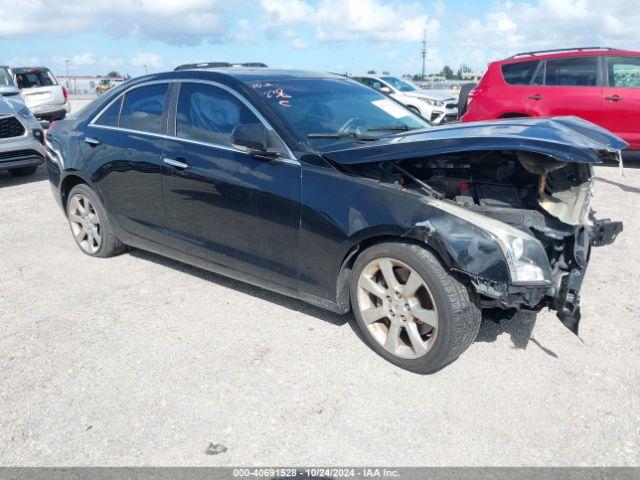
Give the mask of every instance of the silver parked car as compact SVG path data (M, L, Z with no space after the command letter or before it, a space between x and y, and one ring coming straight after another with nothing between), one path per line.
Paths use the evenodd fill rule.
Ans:
M21 101L7 97L0 96L0 169L5 169L15 176L22 176L34 173L39 165L45 161L44 132L39 122Z
M59 84L57 80L49 69L45 67L23 67L12 69L13 76L18 87L20 88L22 97L25 103L38 120L52 121L63 119L70 110L67 91L65 87Z
M0 66L0 96L10 97L14 97L16 99L21 99L20 94L20 90L16 85L9 67L5 66Z

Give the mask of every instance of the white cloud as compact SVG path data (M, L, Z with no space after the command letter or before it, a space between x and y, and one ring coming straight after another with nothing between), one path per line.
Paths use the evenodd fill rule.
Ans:
M0 37L25 36L36 33L60 36L71 35L83 31L100 30L114 37L132 36L163 41L170 44L185 45L197 44L205 39L211 41L223 41L228 30L226 15L237 7L239 0L139 0L132 2L128 0L69 0L54 4L45 0L34 0L23 2L17 8L15 0L0 0Z
M627 48L640 48L640 38L637 34L637 26L640 22L640 11L637 0L609 0L605 2L594 0L540 0L530 3L521 1L517 2L508 1L495 3L484 15L478 18L467 18L460 22L458 30L451 32L450 46L469 57L472 50L483 59L474 58L475 62L482 64L486 61L505 57L521 51L567 47L600 45Z
M131 60L131 65L135 67L146 67L151 70L160 68L165 64L161 56L155 53L147 52L140 52L135 55Z
M246 18L241 18L237 23L235 31L232 37L233 43L240 45L246 45L254 43L256 40L256 30L254 24L250 20Z
M14 57L6 60L6 64L15 67L37 66L42 64L41 58L38 56L21 56L19 57Z
M436 39L440 26L439 21L430 18L423 5L399 0L390 2L379 0L320 0L316 5L300 0L261 0L261 5L264 11L263 26L269 38L288 39L299 35L292 30L311 27L314 31L316 39L321 42L334 42L354 40L365 40L380 43L421 41L425 28L429 39Z
M307 47L307 45L305 41L300 38L294 38L291 42L291 44L292 48L297 49L303 49Z

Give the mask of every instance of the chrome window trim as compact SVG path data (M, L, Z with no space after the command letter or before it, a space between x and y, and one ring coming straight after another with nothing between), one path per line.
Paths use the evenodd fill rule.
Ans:
M135 130L125 128L117 126L102 125L95 123L107 109L108 109L117 101L122 98L129 92L137 88L162 83L173 84L192 83L209 85L220 88L226 91L241 101L258 119L265 127L277 137L284 146L286 156L280 157L273 160L276 161L301 166L300 162L293 153L277 132L257 109L246 99L240 94L231 88L218 82L208 80L196 79L166 79L146 82L135 85L129 88L114 98L93 117L87 125L91 127L125 132L135 134L145 135L168 140L179 141L240 153L245 155L249 155L247 152L231 146L220 144L182 138L175 136ZM121 109L124 102L121 102Z

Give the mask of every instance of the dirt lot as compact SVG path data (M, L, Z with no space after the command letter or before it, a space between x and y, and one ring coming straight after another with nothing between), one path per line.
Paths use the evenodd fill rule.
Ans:
M582 340L570 334L550 312L541 313L534 324L515 319L499 325L485 320L477 340L457 362L433 376L420 376L398 369L375 355L356 336L344 318L284 297L138 251L107 260L89 258L76 247L62 213L53 200L43 168L32 178L18 180L0 172L0 448L0 464L7 465L275 465L640 465L640 330L637 287L640 283L640 169L628 169L624 178L613 167L598 167L595 205L600 216L624 220L626 229L614 246L594 251L583 293ZM223 444L229 450L216 456L204 454L210 442Z

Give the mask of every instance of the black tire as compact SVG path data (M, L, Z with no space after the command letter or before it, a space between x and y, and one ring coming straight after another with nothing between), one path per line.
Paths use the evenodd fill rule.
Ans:
M466 113L468 105L468 98L469 94L477 84L475 83L465 83L460 88L458 100L458 117L459 119Z
M126 251L126 247L115 235L106 210L97 194L86 184L78 184L72 188L67 197L67 202L65 211L69 219L70 205L71 201L75 194L80 194L88 198L93 206L99 219L100 227L100 245L96 252L90 253L82 247L73 233L73 228L71 228L72 232L74 239L82 251L89 256L105 258L117 255Z
M426 374L436 372L456 359L471 345L478 333L481 321L481 313L472 290L449 273L429 250L418 245L396 242L375 245L362 252L358 257L354 265L350 288L351 302L358 328L371 348L382 357L401 368L421 374ZM433 345L423 356L412 359L401 358L386 350L374 337L366 325L360 312L357 296L358 292L358 281L363 270L370 262L381 258L390 258L398 260L412 268L426 283L438 313L438 331Z
M33 166L17 168L10 169L9 172L12 175L16 177L21 177L30 175L34 174L37 170L38 166L36 165L37 166Z

